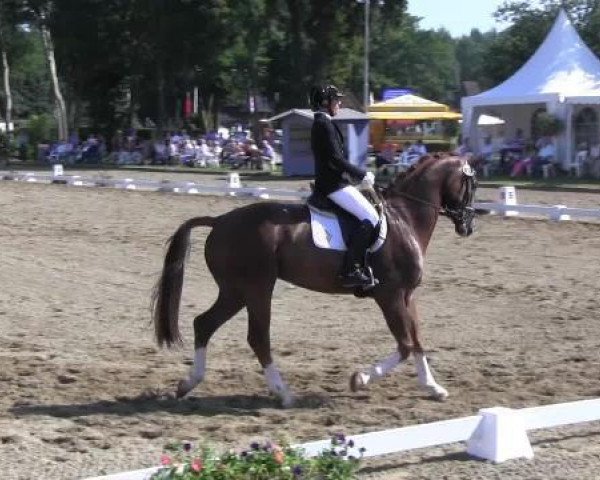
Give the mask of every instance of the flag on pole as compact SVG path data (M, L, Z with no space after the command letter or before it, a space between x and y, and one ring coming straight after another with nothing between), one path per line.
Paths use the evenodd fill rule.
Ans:
M193 107L190 92L186 92L186 96L183 107L184 118L187 119L192 115Z

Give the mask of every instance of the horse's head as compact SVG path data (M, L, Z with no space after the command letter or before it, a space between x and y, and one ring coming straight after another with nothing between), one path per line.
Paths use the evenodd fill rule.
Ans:
M473 232L473 222L475 214L473 203L475 192L477 184L474 170L465 158L456 158L449 159L448 175L446 180L443 185L441 193L441 204L442 210L441 214L450 218L454 223L456 233L462 236L470 236Z
M442 215L449 217L454 223L456 232L462 236L470 236L473 232L474 209L473 204L474 195L477 186L474 171L465 158L453 156L428 155L423 157L407 170L398 174L393 182L384 191L384 197L391 201L399 198L403 202L411 202L415 205L425 206L438 212Z

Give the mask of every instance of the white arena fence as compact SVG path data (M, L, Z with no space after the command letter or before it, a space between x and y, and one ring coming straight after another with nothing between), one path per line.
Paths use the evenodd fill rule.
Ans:
M244 196L260 198L296 199L300 200L304 199L309 195L308 191L289 190L276 188L254 187L242 186L238 173L230 173L222 185L209 185L190 182L166 181L126 178L92 177L73 175L65 175L62 169L58 169L58 174L49 174L30 172L0 172L2 180L37 183L55 183L81 187L99 187L147 191L155 191L184 194L198 194ZM499 203L489 202L478 202L473 205L479 211L507 216L515 216L520 215L538 217L545 217L551 220L560 221L582 219L600 219L600 208L571 208L564 205L526 205L517 203L515 187L508 186L499 188L500 198Z
M364 458L462 442L466 442L466 450L472 457L499 463L512 459L523 458L531 459L535 455L527 435L527 431L564 426L573 424L600 420L600 398L566 403L516 409L497 407L480 410L478 415L370 433L348 436L347 440L353 440L355 445L354 449L365 448ZM120 473L106 476L90 478L86 480L146 480L161 467L154 467L147 469ZM308 456L315 456L331 447L330 439L296 445L305 451Z

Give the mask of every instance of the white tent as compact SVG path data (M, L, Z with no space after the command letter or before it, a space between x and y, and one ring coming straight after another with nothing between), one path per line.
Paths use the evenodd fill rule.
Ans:
M600 61L582 40L563 10L561 10L552 28L541 45L529 60L511 77L501 84L487 91L462 99L463 127L463 136L471 138L471 145L475 146L479 144L477 126L477 120L481 114L491 114L503 118L506 122L506 136L514 135L516 129L521 129L526 137L530 136L532 117L540 108L559 117L565 122L566 127L563 134L556 138L557 150L564 164L573 156L573 118L587 106L592 106L597 118L599 113L596 106L600 104Z

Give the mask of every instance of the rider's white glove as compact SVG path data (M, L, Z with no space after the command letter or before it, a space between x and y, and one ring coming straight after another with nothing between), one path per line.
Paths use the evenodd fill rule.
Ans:
M367 171L362 181L362 183L371 187L373 187L375 183L375 176L372 172L368 171Z

